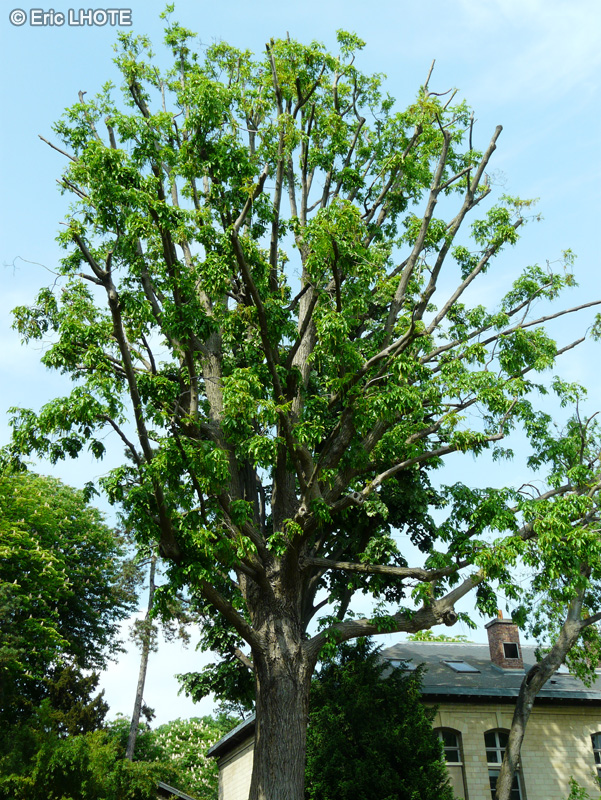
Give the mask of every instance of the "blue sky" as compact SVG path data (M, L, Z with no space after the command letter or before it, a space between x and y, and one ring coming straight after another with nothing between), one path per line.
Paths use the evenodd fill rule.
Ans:
M314 39L333 45L337 28L355 31L368 43L359 60L361 70L386 73L386 86L401 107L410 102L436 58L431 87L440 92L455 86L476 112L476 146L484 149L497 123L505 126L491 169L497 192L539 198L538 210L545 220L527 227L517 248L505 257L498 279L491 279L486 289L493 297L497 285L528 264L554 262L567 247L576 252L579 287L565 297L565 305L576 305L601 296L600 239L601 6L597 0L428 0L420 2L382 0L378 3L327 0L279 3L270 1L207 3L179 0L175 17L199 34L202 44L220 40L259 52L269 38L289 35L303 41ZM107 79L118 80L111 61L115 27L55 27L11 26L8 17L12 4L5 4L0 18L2 82L0 261L2 280L0 302L0 445L8 440L6 410L13 405L37 408L46 400L69 389L60 375L51 374L39 365L40 349L21 347L11 327L10 309L33 300L37 289L52 282L60 253L54 239L68 204L55 186L64 160L37 137L52 139L52 124L82 89L93 95ZM151 663L146 701L158 710L158 721L205 711L176 698L177 686L170 675L199 666L197 653L163 647ZM601 408L601 384L598 348L588 344L564 358L560 374L589 386L591 408ZM133 653L114 667L103 679L113 711L130 712L137 674ZM134 2L110 7L131 8L134 31L148 34L161 54L161 1ZM76 463L36 467L78 487L110 466L81 459ZM552 330L560 342L568 342L592 322L590 313L564 320ZM66 14L70 6L54 0L51 7Z

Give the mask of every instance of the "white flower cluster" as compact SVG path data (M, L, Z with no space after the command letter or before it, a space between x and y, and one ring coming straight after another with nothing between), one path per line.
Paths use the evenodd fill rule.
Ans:
M216 743L223 734L216 724L199 718L193 718L186 720L178 719L159 727L156 732L156 743L174 764L186 785L179 787L196 795L199 800L206 800L216 796L217 784L217 769L214 760L207 758L206 754L212 745Z

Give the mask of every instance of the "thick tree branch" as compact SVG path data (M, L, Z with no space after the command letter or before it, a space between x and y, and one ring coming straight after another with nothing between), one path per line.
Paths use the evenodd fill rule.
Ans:
M330 559L305 556L300 559L299 565L301 569L308 566L314 566L324 570L331 570L329 569L377 575L385 575L401 579L416 579L420 581L432 581L454 574L469 563L464 560L451 567L434 570L365 563L339 561Z
M536 696L565 660L568 653L578 639L583 627L581 615L584 594L582 590L570 603L564 623L557 639L545 657L533 666L524 677L516 703L508 741L496 786L495 800L510 800L513 781L518 767L521 747Z
M404 610L389 616L385 625L379 625L377 620L361 619L354 619L335 624L312 637L306 644L306 649L312 658L317 659L322 647L329 641L333 640L339 643L359 637L401 632L414 633L441 624L452 626L457 620L457 615L454 609L456 603L482 581L483 573L477 572L465 579L461 584L441 598L417 610Z
M254 649L260 649L262 644L260 637L252 627L238 612L230 602L225 599L217 589L206 580L200 580L199 585L200 591L204 597L217 611L221 613L243 639Z

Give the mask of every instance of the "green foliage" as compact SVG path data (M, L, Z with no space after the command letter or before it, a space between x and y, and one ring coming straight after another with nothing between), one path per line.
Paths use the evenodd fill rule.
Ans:
M84 675L71 665L60 664L52 667L45 681L47 695L41 703L45 708L45 725L61 736L72 736L94 731L101 727L109 707L103 698L103 692L93 698L93 693L98 686L98 674Z
M572 776L570 779L570 792L566 800L592 800L591 795L587 792L585 788L578 784L576 780Z
M169 764L132 763L123 758L123 752L116 740L103 731L98 731L60 739L56 734L40 731L36 733L34 754L28 760L20 762L18 770L6 772L0 759L0 799L9 800L155 800L157 782L161 780L168 781L173 779L174 773Z
M198 701L207 696L213 694L220 699L224 711L242 714L253 708L255 697L254 677L250 671L240 663L238 659L225 651L225 655L217 663L206 665L201 672L186 673L177 675L182 691L194 701ZM205 640L216 640L223 637L216 635L217 631L204 633Z
M71 666L60 665L52 668L44 681L45 696L37 707L27 709L27 714L21 714L18 720L8 724L5 720L0 732L0 777L8 781L11 776L31 776L34 770L34 762L39 751L45 747L52 748L67 737L83 735L94 732L102 725L108 706L104 701L102 695L92 696L98 682L97 675L84 676Z
M96 673L85 674L91 667L102 668L119 647L117 639L119 624L135 606L136 571L127 557L125 540L103 523L100 513L85 503L83 495L56 480L27 473L6 471L0 478L0 754L0 797L12 800L55 797L64 800L116 800L154 798L158 770L132 770L100 728L108 708L101 695L93 696L99 680Z
M550 427L536 431L534 439L535 449L531 462L538 467L545 465L549 471L552 490L547 498L521 497L520 508L531 535L510 543L530 572L531 581L521 600L520 616L523 623L545 652L556 641L571 604L578 598L580 606L578 616L583 626L578 640L568 653L566 661L571 671L587 683L593 680L595 666L601 657L601 636L597 626L586 622L593 619L601 607L601 548L599 537L598 465L601 448L601 430L595 418L583 419L578 406L563 432ZM568 485L578 486L578 491L564 492L562 487ZM571 394L575 387L566 386L565 391Z
M87 692L93 678L85 679L78 673L79 669L102 668L108 658L118 647L117 636L119 623L129 614L135 603L134 583L135 572L127 560L124 539L104 524L98 511L85 504L81 493L63 485L57 480L26 473L6 472L0 480L0 717L5 723L21 719L46 697L59 704L55 708L66 710L63 698L71 692L74 698ZM70 731L71 724L65 720L66 729Z
M452 800L453 793L447 782L447 771L440 743L432 728L432 721L435 711L424 707L421 702L421 670L408 674L396 669L384 672L377 650L365 640L359 640L355 646L342 645L336 659L325 664L313 682L308 732L306 797L312 800L380 800L386 798L397 800Z
M238 720L223 714L215 718L207 716L202 718L178 719L162 725L153 730L147 727L139 732L134 755L134 764L168 764L171 771L173 785L200 800L215 800L217 793L218 776L216 760L206 757L207 750L237 724ZM109 724L109 731L125 750L129 729L129 721L124 717L119 717Z
M25 341L49 340L43 363L73 379L72 391L39 409L13 411L10 459L18 461L32 452L55 461L89 451L101 459L108 432L118 435L126 451L122 462L99 482L144 547L156 547L167 562L168 584L156 598L164 613L184 593L203 624L202 646L224 657L217 667L183 680L195 697L212 690L249 704L249 676L241 665L251 656L271 696L276 704L283 660L300 685L321 652L361 633L415 629L455 618L450 605L476 585L479 610L495 613L497 589L517 604L516 566L523 558L540 576L539 587L565 599L587 580L578 560L598 557L594 537L599 448L589 445L592 426L574 424L565 436L549 437L550 416L533 405L538 392L572 405L583 390L547 376L562 348L543 327L550 303L575 283L572 253L565 252L561 268L529 266L486 307L479 300L504 281L507 254L531 215L531 201L496 195L485 176L502 129L480 150L470 108L424 86L403 111L383 88L383 77L359 71L361 39L340 31L337 52L289 39L271 41L261 56L218 42L199 54L195 36L166 14L165 42L172 56L171 69L158 69L147 37L120 34L115 62L121 82L67 109L54 130L70 157L60 183L73 201L59 239L64 254L55 288L42 290L31 306L15 309L15 326ZM448 455L471 460L488 450L498 459L512 456L501 441L515 431L532 441L532 467L549 467L551 490L534 499L517 490L467 487L461 482L437 491L432 475ZM425 571L411 570L399 542L407 535L427 555ZM371 594L377 610L356 626L351 605L357 591ZM61 575L52 560L31 551L32 568L60 586ZM64 631L35 627L41 645L53 649ZM320 613L325 624L310 635ZM416 608L404 603L410 591Z
M455 642L468 643L469 641L465 635L448 636L444 634L435 634L430 630L423 630L425 631L420 631L415 634L410 634L407 638L408 641L428 641L451 642Z
M176 720L158 727L155 732L155 744L163 753L163 760L169 760L177 775L177 786L200 800L213 800L217 795L218 773L215 759L206 757L207 750L239 722L225 715L215 719L211 717L193 718L186 720Z
M102 729L95 730L82 724L84 716L80 713L76 726L72 723L68 731L64 717L45 700L27 724L14 726L9 733L3 730L0 760L0 798L11 800L54 798L62 800L155 800L157 782L161 780L191 794L199 800L215 800L217 793L217 770L215 760L206 758L206 751L236 724L237 720L225 716L173 721L155 729L144 728L138 737L133 763L124 757L130 721L121 716ZM68 720L73 722L75 712L70 708Z

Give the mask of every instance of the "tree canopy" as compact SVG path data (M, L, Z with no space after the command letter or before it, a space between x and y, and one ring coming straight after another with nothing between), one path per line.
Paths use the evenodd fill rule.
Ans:
M535 532L539 501L502 488L433 487L433 472L449 454L509 456L501 441L514 430L524 431L540 454L549 418L532 403L535 392L553 392L569 403L576 389L560 379L535 379L577 342L555 343L542 324L577 309L547 311L545 304L575 282L569 251L557 268L527 265L487 308L479 290L505 278L501 253L516 244L533 203L494 192L487 173L502 127L483 146L471 110L452 93L434 92L429 74L413 102L400 112L377 75L364 75L356 65L363 43L355 34L338 32L338 52L288 39L270 41L262 58L219 42L198 56L193 34L168 18L165 40L173 56L171 69L159 70L146 37L121 33L115 62L121 77L121 98L110 83L94 98L81 97L54 127L61 144L49 143L68 160L59 184L73 202L59 239L65 249L59 289L43 289L32 306L15 309L15 323L25 340L49 340L42 362L72 377L73 390L35 413L23 409L14 414L13 453L38 453L55 461L88 450L100 459L111 431L126 449L123 463L100 482L143 543L156 542L169 566L169 592L185 590L206 621L204 643L224 654L223 666L200 679L200 688L243 686L245 668L254 676L258 729L251 798L302 798L306 717L311 674L323 647L385 630L413 632L456 620L455 601L476 587L478 604L489 613L497 606L490 581L499 581L513 598L512 567ZM589 512L589 463L569 484L551 485L541 499L573 498L561 513L573 522ZM400 529L428 555L425 565L409 565L393 534ZM383 603L370 618L354 618L351 603L358 591ZM435 524L431 509L446 506L446 521Z
M58 480L27 473L7 473L0 477L0 718L5 723L23 718L45 698L61 692L58 687L66 672L102 668L117 649L119 623L135 608L134 571L129 562L124 540L104 523L99 512L85 503L82 493L64 485Z

